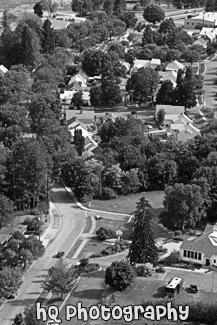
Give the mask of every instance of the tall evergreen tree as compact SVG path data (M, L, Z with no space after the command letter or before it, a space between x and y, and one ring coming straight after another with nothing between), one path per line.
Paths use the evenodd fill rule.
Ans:
M42 18L43 16L43 6L41 1L39 2L38 2L34 5L33 10L34 8L34 15L35 13L38 17Z
M48 19L47 18L44 22L42 29L42 43L43 53L50 53L54 50L55 46L55 35L52 27L51 26L52 24L50 20Z
M156 102L157 104L166 105L173 105L174 103L174 90L172 82L170 80L166 80L162 83L161 87L158 92L156 98Z
M158 256L157 248L155 244L154 234L151 225L151 216L149 208L149 203L143 196L138 203L136 208L135 215L133 221L133 226L132 241L129 248L129 252L128 257L131 264L142 263L151 263L155 264L157 262Z
M77 151L80 156L82 156L83 150L84 152L85 139L83 135L82 134L82 130L80 129L76 129L74 135L74 141Z
M20 55L22 62L25 66L34 66L37 61L39 57L39 51L40 47L39 43L39 39L37 35L32 29L27 26L24 26L21 37L21 46L20 51L21 51Z

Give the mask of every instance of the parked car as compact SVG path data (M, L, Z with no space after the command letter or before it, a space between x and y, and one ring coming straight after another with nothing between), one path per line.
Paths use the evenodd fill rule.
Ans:
M58 258L62 258L63 257L65 253L63 251L59 251L56 256Z
M96 215L95 218L96 220L100 220L104 218L99 215Z
M190 292L193 293L197 293L198 291L197 285L190 285Z
M6 294L4 295L6 299L11 300L11 299L15 299L17 294L18 294L18 291L17 290L13 292L4 293Z
M191 13L191 10L187 10L187 11L184 12L186 13Z

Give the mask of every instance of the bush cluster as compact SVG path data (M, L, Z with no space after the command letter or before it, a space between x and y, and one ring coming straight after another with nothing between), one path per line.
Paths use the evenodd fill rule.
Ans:
M129 243L128 241L120 240L122 241L117 241L114 245L110 245L105 249L98 254L93 254L89 257L91 258L95 258L102 257L119 253L125 250L129 247Z

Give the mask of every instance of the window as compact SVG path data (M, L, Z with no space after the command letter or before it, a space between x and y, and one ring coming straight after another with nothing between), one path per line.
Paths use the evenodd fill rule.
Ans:
M189 25L189 22L187 22L187 25Z
M194 258L194 252L191 252L191 258Z
M194 25L194 23L191 24Z
M188 251L187 257L190 258L190 253L192 252Z
M198 255L196 251L194 254L194 259L197 259L197 255Z
M216 263L216 259L214 259L214 263Z
M185 249L183 255L185 257L187 257L187 251Z
M198 253L198 260L201 260L201 253Z

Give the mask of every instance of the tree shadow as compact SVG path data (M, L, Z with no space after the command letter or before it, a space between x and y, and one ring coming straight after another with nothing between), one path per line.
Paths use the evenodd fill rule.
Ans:
M89 273L82 273L82 277L87 278L100 278L104 279L105 277L105 271L101 270L99 271L98 271L91 273L93 272Z
M166 295L165 291L165 287L163 286L159 287L158 286L157 292L156 292L151 296L154 298L164 298Z
M89 290L75 291L73 294L74 297L82 299L92 299L96 298L97 299L101 296L103 291L105 290L103 289L91 289Z

